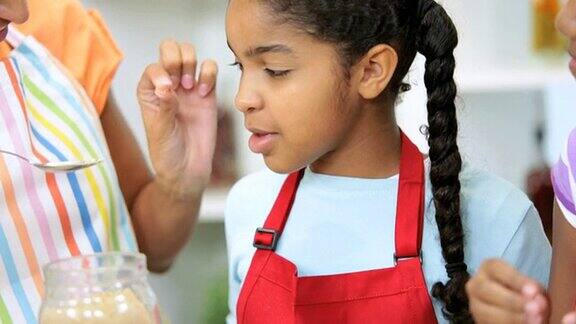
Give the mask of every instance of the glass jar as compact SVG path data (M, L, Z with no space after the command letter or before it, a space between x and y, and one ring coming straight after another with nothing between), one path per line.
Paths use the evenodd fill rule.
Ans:
M49 264L44 268L45 282L45 296L40 311L39 318L40 324L95 323L117 324L124 323L156 324L161 322L157 305L156 297L147 280L146 258L143 254L112 252L59 260Z

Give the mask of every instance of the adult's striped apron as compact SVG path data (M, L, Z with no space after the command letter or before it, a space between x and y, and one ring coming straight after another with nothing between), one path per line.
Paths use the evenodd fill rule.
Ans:
M137 247L132 227L96 110L84 91L76 81L48 51L32 37L25 37L12 27L6 40L13 48L9 56L2 60L0 67L0 149L10 151L40 162L103 158L105 163L73 173L46 173L17 158L0 153L0 320L4 323L35 323L43 294L42 266L53 260L83 254L115 250L136 251Z

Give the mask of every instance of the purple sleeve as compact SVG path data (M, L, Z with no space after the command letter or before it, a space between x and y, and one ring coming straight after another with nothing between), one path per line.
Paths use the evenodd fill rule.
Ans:
M575 195L576 185L576 129L574 129L569 136L566 150L559 161L552 169L552 180L556 197L558 201L562 206L565 213L567 212L571 213L573 217L576 217Z

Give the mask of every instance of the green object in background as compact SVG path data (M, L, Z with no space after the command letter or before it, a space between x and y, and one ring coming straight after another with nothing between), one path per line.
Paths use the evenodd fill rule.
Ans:
M227 303L228 297L228 283L226 275L222 275L215 278L206 290L205 305L204 303L202 318L203 319L202 323L207 324L223 324L227 321L225 319L229 312Z
M159 303L172 324L200 324L223 323L225 318L227 299L226 295L227 283L227 260L224 227L223 222L213 223L206 223L200 222L191 240L180 254L171 270L167 273L161 275L151 274L150 279L159 299ZM216 313L217 304L222 310Z

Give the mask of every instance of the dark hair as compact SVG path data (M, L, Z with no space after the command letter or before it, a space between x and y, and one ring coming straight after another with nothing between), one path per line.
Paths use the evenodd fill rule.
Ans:
M379 44L388 44L396 50L399 59L397 68L388 87L383 93L395 99L402 86L402 81L408 72L418 51L426 57L426 65L424 79L428 94L428 138L431 166L430 175L442 250L449 279L447 283L437 282L432 289L432 295L444 303L443 312L447 319L455 323L472 322L464 287L469 277L464 260L464 236L460 212L460 186L459 175L462 163L457 143L457 126L455 100L457 90L453 77L455 66L453 52L458 42L457 30L442 6L429 0L259 0L274 12L280 21L301 28L314 37L335 44L341 53L342 62L347 69L355 63L373 47ZM421 13L420 1L427 1L426 11Z

